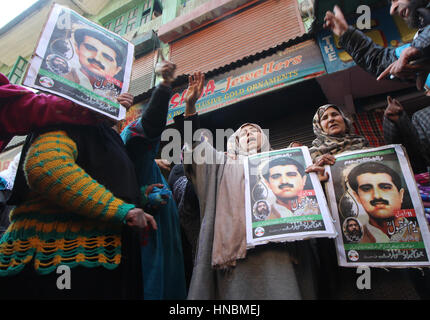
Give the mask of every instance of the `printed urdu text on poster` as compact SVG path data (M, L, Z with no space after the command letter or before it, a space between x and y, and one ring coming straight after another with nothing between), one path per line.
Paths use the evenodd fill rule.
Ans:
M197 112L201 114L236 103L240 101L309 79L325 74L324 64L318 46L312 39L280 51L273 55L259 60L253 63L234 70L226 74L207 80L201 96L196 103ZM185 108L185 101L186 87L183 90L175 93L170 100L167 124L171 124L174 117L184 112Z
M250 156L244 161L245 177L245 197L246 219L247 247L252 247L270 242L290 241L301 240L316 237L327 237L334 238L336 233L322 188L316 173L306 174L305 170L312 162L307 146L266 152Z
M125 108L118 103L116 99L118 95L128 91L131 75L131 71L134 55L134 45L112 32L84 18L75 12L65 7L55 4L52 8L22 84L27 86L61 96L114 119L119 120L125 118Z
M336 241L339 265L349 267L365 266L394 267L429 266L429 230L424 214L423 205L407 158L402 145L389 145L376 148L344 153L336 155L336 163L332 166L326 166L330 176L327 186L327 196L338 234Z

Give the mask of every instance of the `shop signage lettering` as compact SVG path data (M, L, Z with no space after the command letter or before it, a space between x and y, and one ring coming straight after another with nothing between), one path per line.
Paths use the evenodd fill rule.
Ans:
M281 88L294 83L325 74L324 64L318 47L311 39L291 48L278 52L272 56L261 60L261 64L247 69L246 66L242 67L243 71L234 70L228 74L221 77L207 80L206 84L201 96L196 103L196 109L200 114L212 111L255 96L274 90ZM167 124L172 123L175 116L184 112L185 106L186 89L174 94L170 101Z
M299 56L279 62L275 65L275 61L271 61L271 62L263 65L263 67L254 72L248 73L235 78L231 77L227 77L227 84L226 89L222 92L227 92L231 88L236 86L240 84L246 83L252 80L261 78L267 74L270 74L276 71L278 71L284 68L288 68L290 64L295 65L299 65L302 61L302 57L300 54Z

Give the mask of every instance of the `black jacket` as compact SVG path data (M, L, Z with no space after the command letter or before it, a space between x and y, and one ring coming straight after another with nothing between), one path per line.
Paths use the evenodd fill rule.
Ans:
M360 67L376 76L382 72L392 63L397 60L395 48L385 48L376 44L362 32L350 26L347 31L340 37L340 44L351 56ZM410 141L419 141L417 132L412 124L407 126L404 124L399 127L385 117L384 116L383 125L384 139L387 144L398 143L403 144L412 160L412 165L415 172L424 172L428 164L425 158L422 157L421 148L420 144L414 143ZM418 31L420 32L415 38L411 45L421 50L422 54L425 55L428 49L430 42L430 25ZM405 114L402 118L407 117Z
M386 48L376 44L372 39L368 37L362 32L350 26L349 26L347 31L340 37L339 42L340 44L353 59L357 65L376 76L383 72L390 64L397 60L396 49L394 48ZM424 28L419 30L411 45L421 51L423 57L430 55L430 25Z
M353 59L357 65L376 76L382 72L392 63L397 59L394 48L385 48L374 43L372 39L368 37L362 32L350 26L346 32L339 38L339 43Z

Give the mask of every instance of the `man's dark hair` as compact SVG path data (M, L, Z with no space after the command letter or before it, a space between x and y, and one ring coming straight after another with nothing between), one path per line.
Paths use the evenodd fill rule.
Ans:
M124 55L122 51L118 45L117 45L115 40L104 34L100 32L90 29L84 28L80 28L75 31L74 36L78 46L79 47L84 40L85 36L88 36L96 39L100 41L107 46L114 50L116 54L116 58L117 66L121 66L123 62L124 58Z
M346 221L345 225L348 226L351 221L358 225L359 225L358 221L354 218L349 217L344 221Z
M410 0L410 2L408 6L408 8L410 12L407 23L410 28L422 28L426 26L429 22L428 21L429 17L428 8L426 8L428 4L428 0Z
M391 176L392 180L394 184L399 191L402 187L401 179L397 172L385 165L381 163L375 162L365 162L353 168L348 175L347 179L352 189L356 192L358 192L358 184L357 177L362 174L369 173L375 174L378 173L385 173Z
M270 168L278 166L292 165L296 166L296 167L298 171L301 175L303 177L305 173L305 170L303 166L297 161L290 157L277 157L271 159L266 163L262 169L263 176L268 182L270 175Z

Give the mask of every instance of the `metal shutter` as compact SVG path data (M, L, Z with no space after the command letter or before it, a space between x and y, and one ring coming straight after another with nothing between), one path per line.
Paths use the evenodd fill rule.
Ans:
M132 95L136 96L145 92L149 90L153 86L153 82L154 68L156 61L156 50L145 55L134 61L132 71L130 87L129 91Z
M233 62L246 56L252 55L304 34L304 26L297 8L297 0L269 0L239 11L204 28L171 43L170 54L171 61L177 64L177 75L187 74L197 71L205 72Z
M296 141L300 142L304 145L310 147L312 146L312 142L315 138L312 127L312 120L307 117L302 119L297 119L297 121L287 121L287 119L273 124L269 126L270 134L270 141L272 149L278 149L287 148L291 142Z

